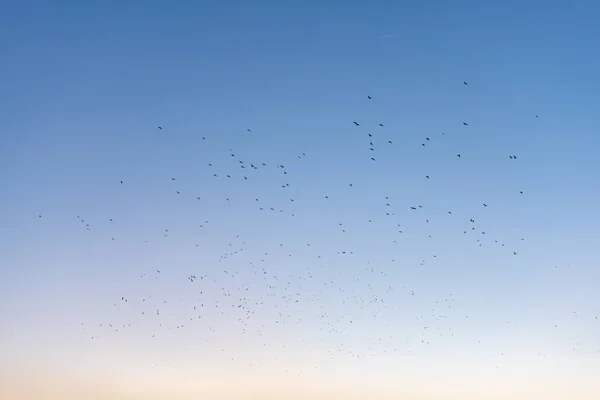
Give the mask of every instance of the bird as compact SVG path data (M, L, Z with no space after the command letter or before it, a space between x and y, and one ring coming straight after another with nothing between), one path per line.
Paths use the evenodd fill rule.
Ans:
M468 126L468 123L464 122L463 123L464 126Z
M369 95L367 96L369 100L370 100L373 98Z
M469 84L465 81L463 81L464 86L465 85L467 85Z
M359 123L355 121L353 123L356 125L354 126L359 126Z
M158 126L158 129L161 130L163 129L162 126Z

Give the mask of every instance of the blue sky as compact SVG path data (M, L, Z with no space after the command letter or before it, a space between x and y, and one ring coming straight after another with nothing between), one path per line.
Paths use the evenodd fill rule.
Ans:
M597 255L600 192L597 186L599 54L594 50L600 6L594 2L388 2L157 2L8 2L0 18L0 110L0 174L5 192L0 198L0 351L9 356L0 361L0 378L15 385L11 398L33 398L18 381L32 379L32 367L41 386L54 378L57 390L86 393L99 382L115 382L105 398L140 398L181 390L181 395L241 398L231 382L241 379L247 396L281 396L302 386L312 398L362 393L367 397L432 398L593 398L592 377L600 371L600 333ZM201 373L215 388L192 383ZM110 332L108 324L128 327Z

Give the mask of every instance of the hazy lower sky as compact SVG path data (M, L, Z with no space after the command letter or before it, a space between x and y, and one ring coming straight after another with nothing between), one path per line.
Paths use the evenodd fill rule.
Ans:
M356 399L459 400L504 399L584 400L600 398L600 269L596 250L600 240L599 83L600 3L593 1L301 1L198 1L3 1L0 13L0 309L0 398L20 400L61 399Z

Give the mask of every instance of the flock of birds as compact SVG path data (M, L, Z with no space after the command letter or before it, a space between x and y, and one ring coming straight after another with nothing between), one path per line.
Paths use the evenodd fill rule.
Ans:
M394 258L385 262L370 260L368 250L343 245L348 230L359 231L353 215L347 215L330 229L339 235L334 249L326 243L288 243L286 233L282 232L273 248L256 249L253 236L232 232L230 241L214 263L218 268L199 268L178 278L171 273L170 279L189 285L177 293L166 294L160 284L170 272L167 267L139 273L139 279L146 284L147 295L124 293L112 303L115 315L113 321L100 321L94 326L82 323L81 327L92 340L108 340L116 334L136 328L140 320L124 321L124 315L136 314L145 319L143 334L153 340L170 335L174 331L189 329L206 330L205 342L225 353L227 345L220 341L222 329L237 333L241 343L254 341L265 349L276 345L268 333L286 326L318 330L317 338L278 338L280 348L306 348L307 352L321 354L314 367L318 369L329 360L342 356L357 360L382 355L416 351L418 345L428 346L438 338L454 338L452 319L470 317L453 311L457 303L457 293L442 294L417 314L409 316L421 326L420 333L409 337L402 336L390 326L389 318L399 318L403 311L398 306L398 301L418 301L419 294L416 288L392 279L398 266ZM292 160L275 163L241 159L232 148L228 150L228 167L209 159L203 161L206 179L253 181L260 178L260 172L267 171L278 179L278 189L301 193L303 188L296 185L294 176L303 166L286 167ZM373 216L361 222L368 225L383 220L395 232L389 241L398 245L404 235L421 235L425 240L434 234L430 228L441 215L429 211L423 203L401 204L389 195L377 200L382 208L373 211ZM463 236L476 247L494 246L511 257L517 257L522 236L515 240L498 237L491 227L482 226L476 218L454 214L452 209L443 210L448 226L456 227L455 234ZM246 205L254 208L259 216L268 213L290 217L282 223L289 226L306 217L308 212L317 212L314 204L299 210L300 198L289 195L287 205L270 201L257 194ZM382 146L395 146L393 136L379 134L387 128L382 122L365 130L361 121L351 121L348 128L351 134L364 135L365 159L377 164ZM358 325L362 330L373 325L371 342L355 346L351 342L352 332ZM204 195L188 193L177 186L181 180L173 175L170 179L172 195L186 197L201 204L204 200ZM365 263L361 269L343 269L348 256ZM438 253L432 252L425 257L419 257L418 268L439 259ZM198 229L209 229L219 224L211 218L199 220ZM414 232L403 222L404 218L412 218L420 224L420 232ZM493 213L494 205L492 199L480 199L480 208ZM331 193L323 193L317 202L344 201ZM95 228L84 216L77 215L78 222L89 232ZM425 148L435 143L435 136L423 137L420 147ZM170 238L172 233L169 227L162 227L162 240ZM518 154L506 154L506 162L519 162ZM300 163L308 155L300 150L294 157ZM451 155L458 162L464 162L466 153ZM353 182L345 182L346 190L359 190ZM421 179L434 181L434 175L426 172ZM525 196L523 189L515 187L515 196ZM260 367L261 362L249 360L249 366ZM139 239L150 246L152 241L147 237ZM109 224L116 224L113 217L105 216ZM126 186L128 182L124 179L115 183ZM580 345L573 339L573 352ZM158 126L161 136L168 130ZM224 197L223 201L231 203L233 197ZM474 345L481 342L474 337L470 339ZM200 239L194 247L204 248ZM367 95L366 102L374 101L373 96ZM115 241L119 235L112 235L109 240ZM461 126L470 129L466 120ZM203 135L202 141L211 140ZM285 265L302 265L292 268Z

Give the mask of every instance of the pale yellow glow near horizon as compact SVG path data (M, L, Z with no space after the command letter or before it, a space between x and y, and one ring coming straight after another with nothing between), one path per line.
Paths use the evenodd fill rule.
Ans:
M342 376L337 383L292 377L283 380L279 375L270 380L267 376L231 377L193 377L189 375L177 376L167 372L158 379L154 376L101 376L91 377L79 374L45 370L33 368L29 371L0 372L0 398L14 400L184 400L200 399L221 400L266 400L287 399L291 400L322 399L359 400L363 399L386 400L396 399L401 400L479 400L483 396L489 400L513 399L518 400L587 400L598 399L600 391L592 379L575 381L572 376L554 380L544 379L540 376L533 376L529 379L478 380L474 376L471 384L468 372L461 381L433 378L427 383L421 377L406 385L396 384L386 379L379 383L372 381L368 383L347 380L346 385Z

